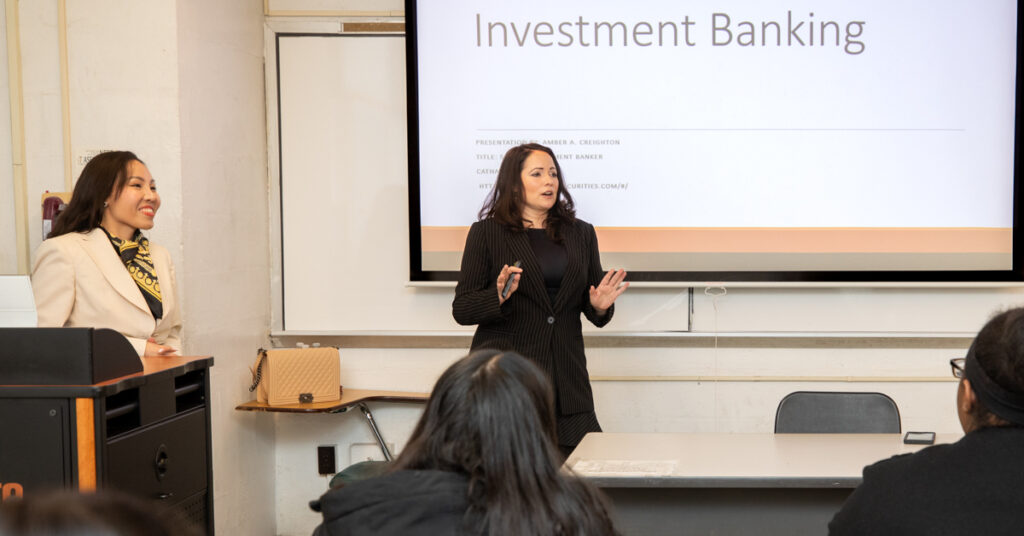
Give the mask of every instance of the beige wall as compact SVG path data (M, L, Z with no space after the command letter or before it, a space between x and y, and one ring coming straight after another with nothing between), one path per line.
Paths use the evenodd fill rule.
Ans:
M13 274L18 273L16 242L13 160L12 155L11 118L9 103L10 96L8 80L8 72L6 2L0 2L0 274Z
M41 240L41 194L45 191L64 191L64 183L60 74L59 51L58 47L57 2L53 0L45 0L41 2L18 2L20 27L19 31L22 59L22 86L24 123L25 169L27 180L29 246L34 252Z
M235 406L250 399L248 369L258 348L266 345L270 313L266 136L263 83L263 7L260 2L229 0L178 0L177 5L177 37L181 171L181 230L184 264L178 272L188 312L187 351L214 355L212 415L216 523L218 534L275 534L272 421L262 416L234 411Z

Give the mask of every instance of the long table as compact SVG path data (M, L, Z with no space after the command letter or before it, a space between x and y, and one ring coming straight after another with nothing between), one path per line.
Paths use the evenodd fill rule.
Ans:
M626 535L694 534L737 535L826 535L828 522L861 480L863 466L899 454L914 452L925 446L904 444L900 434L779 434L703 433L681 434L653 433L589 433L566 461L567 466L602 489L611 499L618 528ZM939 434L935 443L951 443L962 437L955 434Z

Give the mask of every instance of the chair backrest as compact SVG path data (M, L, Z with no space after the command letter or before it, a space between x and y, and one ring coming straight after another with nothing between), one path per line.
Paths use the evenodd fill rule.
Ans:
M901 433L901 428L899 411L894 401L885 394L874 392L825 392L799 391L788 394L780 401L776 414L775 433Z

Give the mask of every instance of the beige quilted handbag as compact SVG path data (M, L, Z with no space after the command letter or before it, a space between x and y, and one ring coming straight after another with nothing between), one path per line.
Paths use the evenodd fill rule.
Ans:
M340 362L338 349L334 347L316 347L314 348L302 348L259 350L257 360L253 367L253 382L249 392L256 390L258 402L265 403L271 406L304 403L336 401L340 399Z

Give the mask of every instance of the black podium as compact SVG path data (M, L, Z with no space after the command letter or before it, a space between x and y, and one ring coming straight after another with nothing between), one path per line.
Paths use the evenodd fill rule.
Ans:
M118 332L88 328L0 328L0 500L55 488L86 490L101 488L115 489L166 504L213 535L213 500L209 398L209 370L213 357L163 357L139 358L131 345Z

